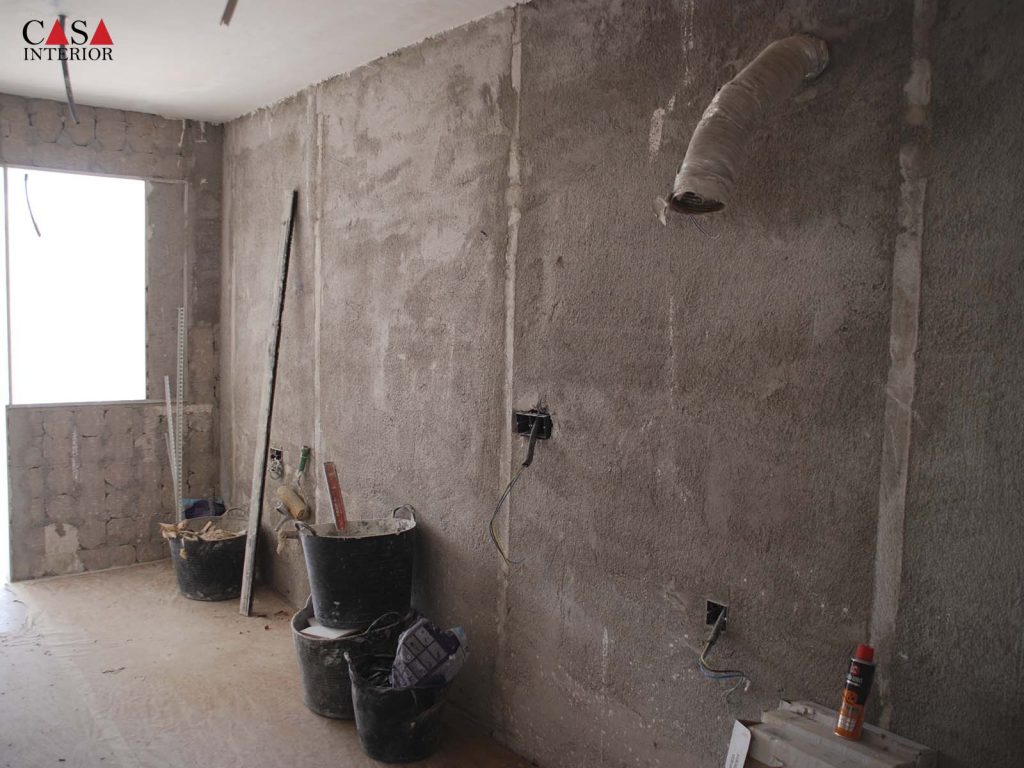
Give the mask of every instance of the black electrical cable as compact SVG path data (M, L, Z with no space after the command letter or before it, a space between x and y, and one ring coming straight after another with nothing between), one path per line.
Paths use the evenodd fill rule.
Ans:
M707 227L705 223L699 220L697 216L689 215L688 218L691 224L704 236L711 240L717 240L721 237L720 233L714 233Z
M499 542L494 528L496 519L501 507L522 475L525 468L529 467L532 462L541 419L541 412L538 407L535 415L529 438L529 442L526 457L499 499L490 519L489 530L491 539L506 565L518 565L523 561L514 561L509 558L505 550Z

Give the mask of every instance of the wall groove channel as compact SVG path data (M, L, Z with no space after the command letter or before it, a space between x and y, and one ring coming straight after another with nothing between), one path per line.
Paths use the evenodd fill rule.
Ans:
M930 97L930 66L928 56L928 39L935 12L933 0L915 0L911 71L904 88L906 100L899 154L900 186L898 209L898 227L893 256L890 337L890 365L886 384L873 597L870 630L870 638L883 660L877 678L881 711L880 724L887 728L892 723L891 674L884 660L893 658L902 578L906 496L914 414L913 408L919 331L924 211L927 184L928 112Z

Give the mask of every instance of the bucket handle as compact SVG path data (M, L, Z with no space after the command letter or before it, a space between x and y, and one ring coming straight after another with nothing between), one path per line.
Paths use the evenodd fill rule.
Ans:
M401 622L402 616L396 611L390 611L383 614L376 619L364 630L356 636L361 637L367 636L377 629L386 629L397 625ZM391 624L385 624L381 627L377 626L384 620L394 618Z
M313 527L306 523L302 521L297 520L293 520L296 530L301 534L305 532L315 537L317 536L317 534Z
M415 509L412 504L404 504L397 507L392 510L392 518L402 519L398 517L398 513L404 511L409 516L405 518L416 524Z

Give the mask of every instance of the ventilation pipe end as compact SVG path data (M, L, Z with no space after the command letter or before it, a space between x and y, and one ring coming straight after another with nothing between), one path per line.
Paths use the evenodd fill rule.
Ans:
M695 215L711 213L722 210L728 203L749 136L772 110L796 93L804 82L818 77L828 65L829 54L826 42L810 35L799 34L771 43L735 77L721 88L705 111L695 130L668 200L668 207L678 212Z

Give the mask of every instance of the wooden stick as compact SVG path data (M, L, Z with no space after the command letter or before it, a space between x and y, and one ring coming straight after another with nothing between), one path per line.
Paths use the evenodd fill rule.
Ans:
M240 603L240 613L246 617L252 613L255 559L265 489L266 467L272 419L283 310L299 191L295 190L287 194L283 227L279 275L275 287L271 330L260 407L252 486L249 503L249 514Z

